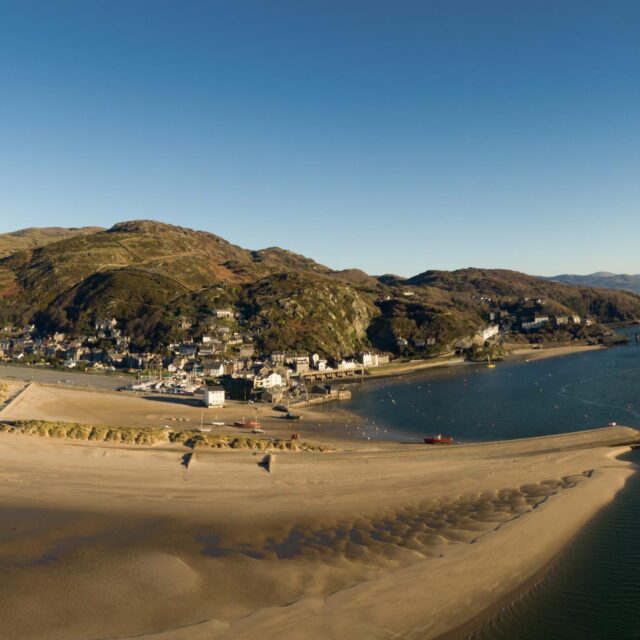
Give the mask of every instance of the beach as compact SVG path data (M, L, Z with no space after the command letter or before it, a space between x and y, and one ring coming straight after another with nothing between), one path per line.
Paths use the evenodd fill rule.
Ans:
M525 359L530 361L576 354L592 351L596 351L608 348L610 348L604 345L583 345L575 346L571 345L557 346L548 346L536 348L530 346L514 344L510 346L508 358L515 359Z
M347 405L338 401L296 410L304 418L299 421L285 420L284 412L274 411L271 405L251 404L238 401L226 401L224 408L204 408L200 397L159 394L139 395L128 392L120 392L40 383L36 382L22 385L13 382L11 388L14 397L10 404L0 411L0 420L41 420L96 424L118 427L135 428L139 427L196 430L202 425L216 434L245 435L250 431L246 428L233 426L235 421L258 419L265 431L265 436L288 439L293 432L302 437L330 442L349 439L351 433L357 433L357 426L363 421L346 409Z
M615 458L639 433L631 428L617 427L548 437L442 448L374 441L325 453L279 452L270 474L261 464L262 454L252 451L199 451L188 469L181 463L186 448L162 444L151 447L88 443L0 433L0 513L3 521L0 548L0 609L5 637L11 640L113 638L136 637L179 640L230 638L438 638L486 612L520 588L556 556L590 518L617 493L633 470L629 464Z
M460 367L482 364L484 363L466 360L461 356L449 355L425 359L419 359L403 362L399 361L369 369L364 380L371 379L390 378L428 371L434 369ZM503 359L508 360L537 360L563 356L604 349L608 347L603 345L576 344L568 345L563 343L559 346L552 343L536 346L524 343L505 343L506 352Z

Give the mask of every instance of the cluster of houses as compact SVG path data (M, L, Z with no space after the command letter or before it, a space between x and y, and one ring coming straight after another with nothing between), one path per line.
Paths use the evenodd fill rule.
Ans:
M135 352L131 349L130 339L121 332L115 317L95 322L95 333L83 336L68 336L61 332L42 337L37 334L35 326L31 325L19 328L4 326L0 335L0 360L17 363L52 364L69 369L103 371L121 370L138 372L137 379L126 388L140 392L192 394L204 388L216 389L217 393L206 391L204 401L207 406L218 406L225 398L274 402L311 394L320 395L332 393L331 385L311 384L349 375L356 371L376 367L389 362L389 355L364 351L354 358L328 359L317 353L286 353L278 350L269 354L257 355L253 345L240 338L239 342L232 340L233 352L220 351L214 337L204 333L197 339L166 345L161 353ZM233 318L233 311L223 309L217 312L220 318ZM219 382L220 387L211 387L212 380Z
M203 380L219 380L227 397L242 399L260 399L276 403L283 398L309 393L310 383L347 376L389 363L390 355L366 350L353 358L329 359L317 353L288 353L277 351L267 354L256 354L251 336L239 332L235 312L227 307L213 310L205 332L196 332L197 337L165 345L160 352L139 353L131 348L130 338L122 333L115 318L99 319L94 326L94 331L87 335L69 336L59 331L47 336L39 336L34 325L21 327L5 326L0 329L0 360L59 365L71 369L146 371L148 380L136 382L138 389L177 393L192 393L194 388L201 388ZM544 300L523 298L509 309L484 296L477 299L486 309L487 325L479 328L471 340L484 342L511 332L531 332L547 327L555 329L592 324L592 320L573 314L549 314L544 312ZM411 347L421 352L438 346L435 337L413 337L409 339L399 336L396 340L398 351ZM186 318L182 318L180 328L188 333L193 324ZM315 392L321 393L328 385L316 385Z
M485 315L489 321L487 325L478 329L474 334L458 340L458 344L469 343L483 343L499 336L511 333L530 333L544 329L558 330L592 326L595 322L593 318L580 316L574 313L551 314L544 311L545 300L538 298L524 298L512 301L514 309L504 309L491 298L486 296L477 296L473 298L487 308ZM437 346L437 341L435 337L420 338L414 337L409 339L401 336L396 339L396 346L401 352L411 347L419 350Z

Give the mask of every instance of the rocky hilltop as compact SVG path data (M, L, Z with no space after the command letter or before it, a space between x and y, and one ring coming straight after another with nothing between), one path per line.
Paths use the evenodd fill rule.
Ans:
M232 244L213 234L147 220L118 223L109 229L60 231L62 239L23 246L0 260L0 319L4 325L20 326L32 322L43 335L59 330L69 335L94 334L96 323L114 317L122 331L132 339L132 347L143 349L187 339L197 339L207 332L219 309L232 310L234 321L228 331L237 332L264 352L295 349L339 358L373 346L379 350L433 353L450 348L460 339L493 322L516 328L526 318L544 315L543 329L552 329L553 318L577 316L599 322L632 320L640 316L640 298L632 293L572 286L505 270L467 269L452 272L428 271L407 279L391 275L375 277L356 269L335 271L308 258L277 247L253 251Z

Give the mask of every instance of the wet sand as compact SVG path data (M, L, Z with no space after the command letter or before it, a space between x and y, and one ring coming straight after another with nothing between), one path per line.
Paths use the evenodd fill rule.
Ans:
M134 637L182 640L242 638L434 638L452 631L522 585L562 549L588 519L614 496L633 469L613 456L639 435L635 430L620 427L542 438L443 448L377 443L354 450L329 453L279 453L272 474L259 465L261 457L250 451L198 451L188 470L181 464L181 451L166 448L118 447L0 433L0 617L3 621L3 638L63 640Z

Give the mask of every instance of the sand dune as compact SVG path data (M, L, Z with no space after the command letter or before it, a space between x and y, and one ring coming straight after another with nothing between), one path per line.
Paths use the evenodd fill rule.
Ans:
M632 469L610 455L639 434L632 429L612 428L545 438L443 449L378 444L378 451L279 454L274 474L267 473L252 452L198 452L198 462L187 470L181 463L182 451L77 443L0 433L0 616L3 621L3 638L61 640L140 637L159 639L276 638L433 638L454 628L517 588L560 550L582 524L620 488Z

